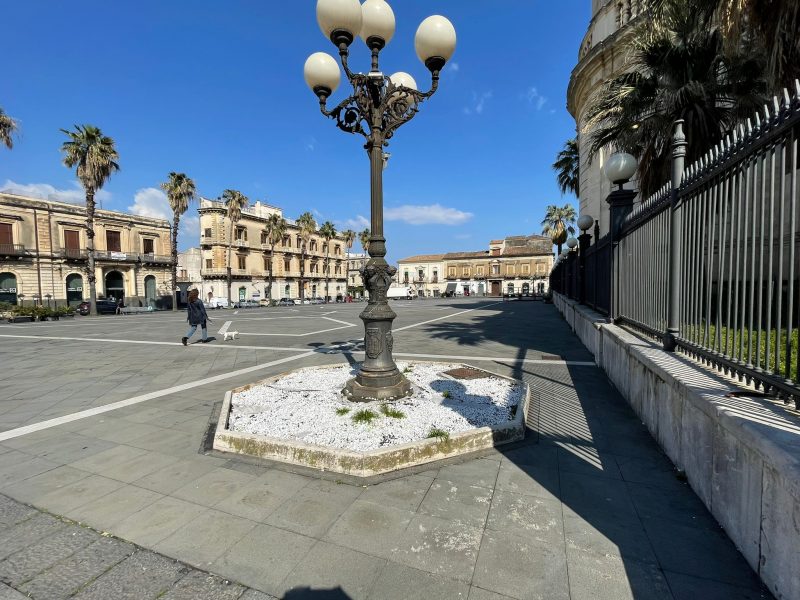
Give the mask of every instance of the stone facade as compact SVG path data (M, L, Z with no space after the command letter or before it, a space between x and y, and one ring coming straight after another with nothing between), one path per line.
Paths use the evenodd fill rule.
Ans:
M634 23L643 9L644 0L592 0L592 18L579 50L579 60L572 73L567 93L567 107L576 122L580 156L580 213L590 215L599 221L600 235L605 235L609 230L609 210L605 200L612 189L612 184L605 177L602 171L606 157L615 150L605 148L590 161L589 150L591 130L587 126L587 110L591 96L607 81L625 71L627 52L625 46L631 31L630 24Z
M85 206L32 198L0 192L0 301L25 304L76 305L89 297L87 276L88 262ZM171 307L170 224L164 220L105 210L95 210L95 272L98 298L109 297L122 298L127 306Z
M400 260L398 264L397 285L410 287L418 296L427 297L475 295L480 296L498 296L509 294L544 292L547 288L547 277L553 265L552 243L549 238L541 236L513 236L500 240L492 240L487 251L450 253L433 255L419 255Z
M295 220L286 219L288 226L287 233L282 242L275 245L272 261L273 285L269 293L270 247L264 228L271 214L283 214L281 209L258 202L242 212L242 216L232 229L224 203L202 199L199 206L201 235L203 298L215 297L228 298L227 278L229 241L232 233L231 253L231 295L233 301L244 299L250 300L277 299L284 297L300 298L301 274L301 241ZM326 270L327 241L315 234L309 242L305 257L303 284L305 298L326 297L326 278L328 282L328 296L333 300L346 294L347 279L346 246L344 240L338 237L332 240L329 255L328 274Z
M366 296L366 293L362 276L361 271L364 267L369 259L368 253L356 253L350 252L349 257L348 268L347 287L348 293L357 298Z

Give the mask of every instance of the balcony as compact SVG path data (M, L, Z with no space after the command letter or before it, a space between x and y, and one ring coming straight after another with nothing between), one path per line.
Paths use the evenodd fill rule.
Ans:
M233 242L233 246L242 249L248 249L249 247L249 242L245 239L238 239Z
M172 265L172 260L171 256L159 255L148 253L125 252L107 251L95 251L95 260L128 263L136 263L162 265ZM85 252L88 256L88 252L84 250L69 250L70 253L81 252Z
M56 256L69 260L83 261L88 259L88 251L85 249L68 248L64 248L57 252L56 251Z
M212 269L205 269L201 270L201 277L204 279L226 279L228 274L228 269L224 268L214 268ZM252 272L246 269L231 269L230 271L232 280L233 279L251 278L254 274Z
M0 255L5 256L26 256L29 252L25 248L23 244L0 244Z

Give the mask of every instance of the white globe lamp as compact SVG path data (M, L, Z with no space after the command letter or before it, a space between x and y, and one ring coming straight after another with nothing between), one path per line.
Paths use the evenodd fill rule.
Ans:
M384 0L368 0L361 6L362 14L362 24L360 32L360 36L369 48L379 50L389 43L395 32L395 15L390 5Z
M607 178L613 183L621 186L632 178L636 171L637 167L637 159L630 154L623 152L618 152L609 157L604 167L604 172Z
M328 54L323 52L317 52L308 57L304 66L304 75L306 83L318 96L327 98L338 88L341 78L341 72L338 64L334 58Z
M341 44L349 46L362 29L362 8L358 0L318 0L316 10L318 23L324 35L329 38L338 48Z
M454 54L457 40L455 28L447 18L439 15L435 15L425 19L420 25L415 35L415 47L418 57L430 71L435 72L441 71L446 63Z

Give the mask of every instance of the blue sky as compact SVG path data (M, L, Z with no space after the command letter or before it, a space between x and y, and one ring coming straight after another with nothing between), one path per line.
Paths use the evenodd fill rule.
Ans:
M101 197L104 207L157 215L166 209L156 189L170 171L183 171L194 179L202 196L217 198L225 188L239 189L250 198L282 207L289 218L311 209L319 219L360 230L369 218L369 168L362 138L341 132L318 112L316 98L303 82L302 65L311 52L335 50L316 25L315 0L224 0L90 0L67 2L34 1L9 3L4 10L5 77L0 92L0 107L19 121L22 129L12 152L0 148L0 188L81 198L73 172L62 166L59 149L64 137L58 129L86 123L97 125L117 142L122 170L109 180ZM575 200L559 193L550 165L566 139L574 135L574 121L565 109L567 85L590 14L590 0L547 2L540 0L406 0L391 2L397 18L397 35L382 53L382 71L409 71L425 89L431 78L414 53L413 40L417 25L430 13L450 17L459 35L456 53L442 78L440 90L391 140L391 162L384 174L388 258L393 261L412 254L485 249L490 239L538 232L545 205ZM350 65L358 70L368 70L367 50L360 40L354 47ZM188 218L180 244L184 248L198 243L196 219ZM345 97L343 84L333 97L337 102Z

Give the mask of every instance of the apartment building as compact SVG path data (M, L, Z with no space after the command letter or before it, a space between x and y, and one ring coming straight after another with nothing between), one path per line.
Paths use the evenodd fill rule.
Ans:
M333 300L346 294L348 265L344 240L338 237L327 243L320 235L313 235L306 249L305 260L302 259L302 241L295 220L287 219L287 232L282 241L275 244L273 257L265 226L271 214L283 215L282 209L259 202L242 211L241 219L232 226L223 202L201 199L199 208L201 233L200 244L202 255L201 275L204 297L228 297L227 279L230 268L232 301L308 297L325 298L327 280L329 298ZM271 291L269 285L270 264L273 280Z
M547 289L547 276L553 265L552 241L546 236L513 236L489 242L489 250L413 256L399 261L397 283L402 286L409 286L418 296L429 297L471 295L484 296L498 296L509 294L542 292Z
M76 305L88 298L88 260L85 206L0 192L0 302L52 305ZM170 224L164 220L105 210L95 210L95 276L98 297L121 299L129 306L150 306L166 308L171 306L171 289Z

